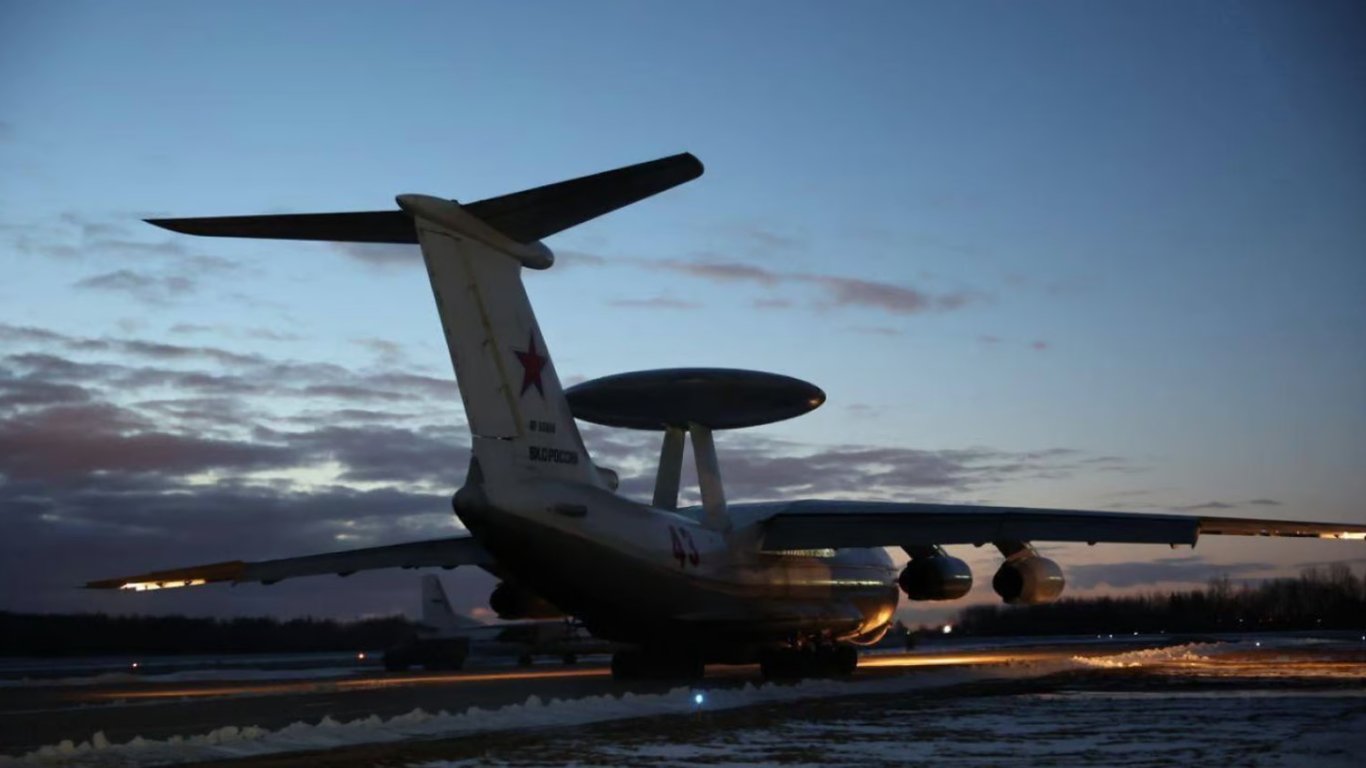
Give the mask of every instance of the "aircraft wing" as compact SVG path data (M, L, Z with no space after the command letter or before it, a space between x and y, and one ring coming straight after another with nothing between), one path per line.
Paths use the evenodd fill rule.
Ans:
M123 578L88 581L85 588L142 591L203 585L216 582L272 584L284 579L305 576L331 574L346 576L358 571L397 567L405 568L473 566L492 567L495 561L473 538L465 536L255 562L231 561L151 572Z
M793 502L763 522L763 549L774 550L963 544L982 544L1003 541L1178 544L1194 545L1200 535L1234 535L1366 539L1366 525L1241 518L924 503L847 502L814 500Z
M699 159L687 152L676 155L462 205L463 209L518 243L531 243L699 177L704 171ZM179 233L204 236L379 243L418 243L412 216L400 210L375 211L163 219L149 219L147 223Z

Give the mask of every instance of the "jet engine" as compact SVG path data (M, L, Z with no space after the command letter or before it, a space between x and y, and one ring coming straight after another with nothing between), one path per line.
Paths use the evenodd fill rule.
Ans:
M912 557L898 578L898 583L909 599L920 601L956 600L969 592L973 583L973 576L966 561L950 556L940 547L907 548Z
M505 581L499 583L494 589L489 598L489 607L502 619L552 619L561 618L565 615L545 599L517 585Z
M1065 587L1065 580L1060 567L1055 561L1035 554L1030 550L1027 555L1006 559L993 577L992 586L996 593L1001 596L1006 604L1023 604L1028 605L1049 603L1058 599Z

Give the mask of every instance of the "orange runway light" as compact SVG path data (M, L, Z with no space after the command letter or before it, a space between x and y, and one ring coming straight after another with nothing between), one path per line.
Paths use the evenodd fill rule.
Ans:
M573 678L605 677L610 675L610 670L603 668L567 669L406 676L354 679L294 681L233 686L159 688L152 690L128 690L102 691L81 695L81 699L97 701L134 700L144 701L181 698L204 698L228 696L295 694L328 691L368 690L421 685L442 685L496 681Z

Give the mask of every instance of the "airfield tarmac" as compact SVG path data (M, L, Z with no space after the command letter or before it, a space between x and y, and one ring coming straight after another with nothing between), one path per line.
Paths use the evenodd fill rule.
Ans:
M969 765L1027 764L1142 765L1214 760L1234 764L1327 764L1366 752L1366 643L1297 639L1189 644L1154 638L1122 643L942 649L866 656L852 681L757 687L754 667L711 667L706 684L680 690L665 684L623 684L612 681L604 664L405 675L366 674L338 679L135 682L10 686L0 692L0 763L128 766L243 756L232 765L516 765L754 765L955 763Z

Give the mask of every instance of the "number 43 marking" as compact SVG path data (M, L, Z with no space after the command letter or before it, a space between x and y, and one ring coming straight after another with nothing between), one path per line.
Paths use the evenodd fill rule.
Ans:
M673 557L677 560L681 568L690 565L696 568L700 561L700 556L690 532L686 528L671 526L669 528L671 539Z

